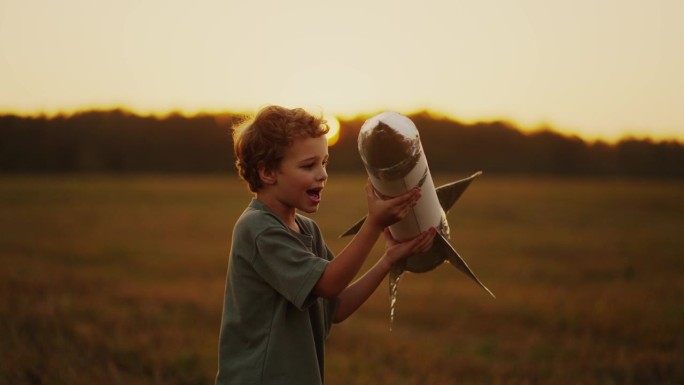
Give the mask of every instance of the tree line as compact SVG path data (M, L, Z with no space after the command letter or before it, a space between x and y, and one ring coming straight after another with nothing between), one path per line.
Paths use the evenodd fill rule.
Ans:
M233 172L232 125L245 118L239 114L200 114L193 116L174 114L165 117L143 116L118 109L105 111L90 111L52 117L34 116L0 115L0 173L184 173ZM588 142L574 136L563 135L550 129L526 133L506 121L481 122L468 124L422 112L410 116L419 129L424 150L433 172L470 172L482 170L488 173L576 176L616 176L684 179L684 146L681 142L626 138L616 143ZM365 116L342 121L339 141L329 149L331 157L330 170L338 172L364 172L357 148L356 138Z

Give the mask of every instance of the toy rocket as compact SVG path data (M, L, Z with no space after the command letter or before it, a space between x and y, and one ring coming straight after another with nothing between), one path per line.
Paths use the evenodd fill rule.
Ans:
M450 244L448 240L450 236L446 213L470 184L482 172L477 172L470 177L435 188L416 126L409 118L399 113L387 111L370 118L363 124L358 137L358 147L361 157L376 193L381 197L395 197L417 186L421 186L421 198L404 219L389 227L392 235L398 242L410 239L431 227L435 227L437 231L432 248L426 252L409 257L393 268L390 278L390 293L394 301L396 297L396 286L401 275L405 271L420 273L430 271L447 261L471 278L493 297L493 293L482 283ZM365 219L364 218L341 236L355 234Z

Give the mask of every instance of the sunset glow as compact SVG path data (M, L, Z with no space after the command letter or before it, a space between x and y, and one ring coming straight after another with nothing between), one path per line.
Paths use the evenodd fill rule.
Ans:
M328 146L334 146L339 139L340 131L340 121L335 117L330 115L325 117L325 119L329 128L329 132L326 135L328 142Z
M201 0L192 3L149 0L43 2L36 0L7 0L0 3L0 113L51 114L87 109L121 107L144 113L219 111L253 112L265 104L310 107L344 118L390 109L406 113L427 110L466 122L504 118L523 129L534 130L544 126L588 139L615 139L626 136L684 139L684 116L679 105L684 98L684 27L679 19L684 13L684 2L677 0L632 0L623 2L522 0L511 2L488 0L397 2L388 0L335 2L304 0L284 2L244 2Z

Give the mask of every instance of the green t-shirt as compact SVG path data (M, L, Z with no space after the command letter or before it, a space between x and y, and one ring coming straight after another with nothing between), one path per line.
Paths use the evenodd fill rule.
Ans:
M263 202L253 199L236 223L233 232L224 303L219 345L219 366L216 383L221 385L282 384L305 385L323 383L324 358L324 341L330 330L338 301L316 297L311 292L333 255L324 242L319 229L313 220L297 214L296 219L302 233L293 232Z

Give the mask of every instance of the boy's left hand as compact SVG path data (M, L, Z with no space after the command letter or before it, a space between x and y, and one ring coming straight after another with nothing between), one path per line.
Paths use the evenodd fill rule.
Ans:
M384 235L386 242L386 249L384 257L390 265L390 266L403 259L413 255L428 251L431 247L436 233L436 229L432 227L414 238L403 242L396 241L392 236L388 228L384 228Z

